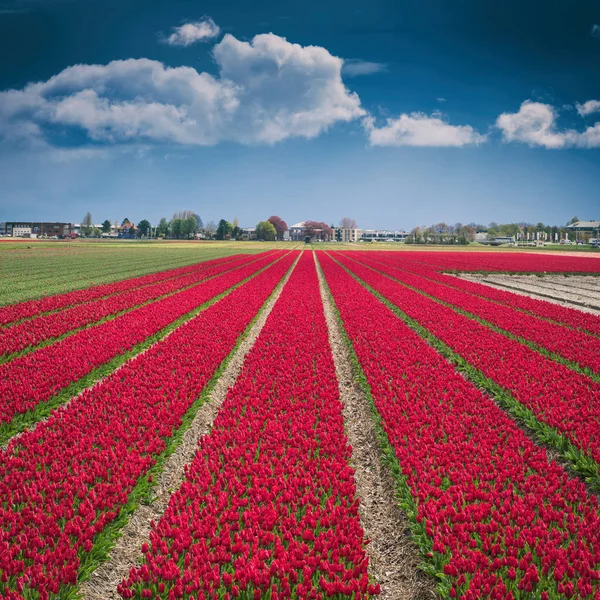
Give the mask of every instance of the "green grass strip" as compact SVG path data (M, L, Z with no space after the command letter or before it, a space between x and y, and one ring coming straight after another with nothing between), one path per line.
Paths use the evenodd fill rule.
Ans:
M565 466L571 471L578 476L596 493L600 492L600 467L594 458L574 445L555 428L538 420L535 414L521 403L508 391L469 363L420 324L334 258L335 262L400 318L403 322L417 333L445 358L473 384L488 395L516 421L526 429L534 440L557 451L565 462Z
M591 379L600 384L600 375L591 369L550 350L534 342L520 336L512 333L498 326L475 314L436 297L431 294L402 281L393 276L353 259L349 259L355 262L427 298L454 311L455 312L488 328L541 354L547 358Z
M174 321L125 353L120 354L108 362L98 367L63 389L57 394L45 402L40 403L30 410L24 413L17 413L10 422L0 424L0 447L5 445L13 436L23 431L28 427L48 417L53 410L64 404L72 398L101 379L108 376L122 365L153 344L159 341L169 333L213 304L243 284L283 258L281 257L275 261L270 263L258 271Z
M94 321L68 331L61 335L53 338L48 338L36 345L32 345L14 353L0 356L0 365L5 364L23 356L30 354L37 350L61 341L77 333L90 328L101 325L106 322L111 321L127 313L172 296L178 293L186 291L194 287L221 276L256 262L262 259L254 259L254 260L193 283L168 293L156 297L114 313L105 316L96 321Z
M148 504L152 502L153 490L157 482L157 477L164 469L165 462L177 449L182 443L184 434L190 428L199 409L206 403L221 377L242 343L249 335L254 325L264 311L267 304L282 286L287 275L295 266L298 260L296 259L247 326L238 339L235 345L216 370L203 390L182 418L182 424L172 436L166 439L166 449L156 457L156 462L145 474L141 475L129 496L128 501L121 509L116 519L106 526L97 536L91 551L87 553L82 549L79 554L81 562L78 574L78 582L76 587L70 586L64 586L57 595L51 593L50 597L59 600L80 599L79 585L89 579L91 575L102 563L108 559L110 552L119 538L121 529L126 525L130 517L137 509L141 503ZM242 285L280 260L280 258L238 284L226 292L220 295L219 299Z
M153 285L157 285L192 275L193 271L182 274L167 276L163 279L148 283L142 284L136 287L115 292L110 292L91 300L75 302L70 305L66 305L58 308L40 312L34 315L21 318L11 322L0 324L0 330L9 328L25 322L31 321L43 316L60 313L73 308L87 304L92 304L110 298L119 296L129 292L144 289ZM236 255L232 255L224 258L231 259L220 264L227 264L235 259ZM217 260L222 257L217 257L217 259L208 259L205 261L199 261L198 265L211 260ZM114 284L120 283L125 280L114 282ZM83 325L80 329L86 328ZM123 309L124 312L129 309Z
M354 379L360 387L368 401L383 465L389 469L393 478L398 505L408 517L412 536L425 560L418 567L437 580L436 590L442 597L450 597L451 580L443 571L443 566L447 561L444 556L433 551L433 542L426 532L426 520L417 521L418 505L413 497L399 461L386 433L382 418L376 406L367 377L362 368L355 350L346 330L340 313L325 276L323 274L323 280L326 294L330 301L343 339L348 351L354 374ZM361 280L345 269L361 284ZM319 267L322 273L320 262Z

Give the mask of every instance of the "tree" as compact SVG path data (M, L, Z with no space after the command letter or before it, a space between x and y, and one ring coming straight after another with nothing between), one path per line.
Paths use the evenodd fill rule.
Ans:
M274 225L269 221L262 221L257 224L256 229L256 234L258 239L263 239L269 241L274 241L277 237L277 231Z
M579 221L579 218L576 216L574 216L571 220L567 222L567 225L570 225L575 223Z
M178 218L174 218L170 223L171 236L175 238L175 239L179 239L182 233L182 219Z
M102 232L105 233L109 233L111 229L111 224L109 220L105 220L102 224Z
M196 222L196 227L195 232L199 233L203 228L204 226L203 222L199 214L195 213L193 213L194 218L195 216Z
M212 220L208 222L207 223L205 227L205 228L207 236L211 239L213 238L216 232L217 228L216 223Z
M234 226L229 222L224 219L221 219L218 226L216 230L216 239L221 240L227 239L227 236L231 236L232 231Z
M128 217L124 218L121 224L121 226L126 226L124 225L130 224L130 222L128 218L126 218Z
M304 226L305 230L305 235L312 238L317 236L321 239L328 241L331 237L334 231L324 222L306 221Z
M86 235L90 235L92 230L93 225L92 216L91 212L87 212L84 217L82 222L81 231Z
M233 225L233 229L238 228L239 228L239 222L237 216L235 216L232 225Z
M138 224L138 236L147 236L149 231L150 231L151 225L149 221L145 219L142 219Z
M340 221L340 227L344 229L354 229L357 227L356 220L352 218L348 217L343 217Z
M277 235L277 239L283 240L284 233L288 230L288 226L286 222L278 216L274 215L270 217L269 216L268 220L274 227L276 231Z
M159 222L158 226L157 227L157 235L164 237L168 235L169 229L169 224L166 218L162 217Z
M183 239L189 239L190 235L195 232L197 224L196 217L192 214L186 218L182 220L181 231Z

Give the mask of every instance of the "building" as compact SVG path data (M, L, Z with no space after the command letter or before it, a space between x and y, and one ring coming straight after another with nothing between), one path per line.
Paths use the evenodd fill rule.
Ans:
M292 241L304 241L305 233L305 222L299 222L289 227L289 236Z
M391 230L382 230L366 229L368 230L363 230L359 239L365 242L384 242L388 241L393 242L405 242L409 234L405 231Z
M58 238L70 237L73 227L72 223L58 222L44 222L16 221L12 222L8 221L4 223L4 234L13 237L60 237Z
M242 239L245 240L256 240L257 238L256 231L256 227L243 227L239 229L241 229Z
M600 221L578 221L566 226L566 229L570 231L594 234L600 235Z
M362 232L360 229L354 228L340 228L342 227L336 229L336 240L343 243L356 242L360 239Z

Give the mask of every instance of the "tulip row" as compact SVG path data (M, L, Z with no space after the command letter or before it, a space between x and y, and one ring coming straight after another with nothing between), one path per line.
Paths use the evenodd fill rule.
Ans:
M182 275L138 288L81 304L56 312L0 329L0 358L10 359L10 355L38 345L44 342L47 344L62 336L106 319L112 315L113 317L131 309L197 284L204 280L247 263L249 258L245 256L217 264L205 264L197 265L193 273Z
M117 588L123 598L186 598L302 599L317 598L364 598L378 593L378 586L369 585L362 527L359 522L353 472L348 463L352 452L345 437L341 406L314 261L311 253L304 253L249 355L234 387L229 391L210 434L202 440L182 486L172 497L163 518L154 527L148 544L143 544L144 562Z
M600 438L597 434L600 429L600 384L544 356L528 347L492 330L487 327L368 268L341 256L339 261L435 336L476 369L511 393L522 404L531 410L537 418L559 432L578 448L593 457L596 461L600 461Z
M399 256L395 252L393 257L387 253L377 253L376 261L400 268L403 270L421 275L466 292L535 316L585 332L600 335L600 320L594 315L571 308L497 289L480 283L469 281L441 273L433 268Z
M276 256L271 255L258 259L248 258L253 262L155 302L133 310L114 319L83 330L58 342L0 366L0 443L24 427L47 415L51 409L69 399L75 391L82 389L101 376L105 375L142 348L149 345L164 334L167 327L172 328L204 304L251 275L274 260Z
M4 306L0 307L0 325L4 325L25 319L38 317L42 313L53 312L117 294L151 284L210 268L240 258L238 255L233 257L226 257L192 265L158 272L139 277L132 278L108 284L104 284L53 296L46 296L42 298Z
M323 252L318 255L354 354L355 366L363 372L363 386L370 398L384 456L395 472L402 505L413 520L414 537L429 560L428 571L440 578L440 590L444 596L472 599L559 598L597 598L600 593L600 511L596 497L587 493L584 485L548 459L545 450L534 445L515 423L407 325ZM401 306L408 312L410 302Z
M487 327L368 268L342 257L340 262L418 323L478 371L510 393L520 403L532 412L538 420L564 436L563 444L569 442L596 461L600 461L600 384Z
M596 275L600 274L600 264L596 257L582 256L566 256L519 252L504 253L492 252L439 252L417 251L410 253L409 260L426 265L438 270L449 271L528 273L587 273Z
M107 547L138 502L148 491L148 485L166 455L172 452L210 389L241 336L295 259L294 253L289 253L186 323L102 382L80 395L62 410L55 411L49 419L11 442L0 455L0 588L6 599L38 598L72 598L76 592L74 586L81 576L88 576L102 558Z
M555 353L582 367L586 367L596 374L600 373L600 338L554 324L515 310L507 306L494 303L460 290L431 280L420 274L416 275L392 266L383 266L362 254L354 259L415 289L460 309L466 312L466 316L473 316L487 324L491 324L500 330L528 341L550 352Z

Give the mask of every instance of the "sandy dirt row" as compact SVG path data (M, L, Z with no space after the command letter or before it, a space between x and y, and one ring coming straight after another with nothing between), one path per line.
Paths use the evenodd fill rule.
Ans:
M200 438L210 433L213 423L230 387L232 387L242 369L245 358L253 346L264 326L266 321L299 259L282 280L282 284L268 302L247 336L238 348L216 385L208 400L200 407L189 429L185 432L182 443L166 461L164 469L156 479L153 502L148 505L140 505L121 532L121 536L117 541L107 561L92 573L90 579L81 585L81 597L85 600L117 600L121 598L116 591L117 585L128 576L131 568L137 565L141 557L141 544L148 541L152 521L158 522L166 509L171 496L180 486L184 479L184 467L193 460Z
M561 275L547 275L540 277L533 275L521 276L484 274L462 274L459 278L488 285L494 288L512 292L562 305L593 314L600 315L600 278L580 276L574 277L574 283L564 284L565 277ZM578 289L577 285L579 280L585 280L585 289Z
M329 296L325 293L324 278L319 266L318 273L326 319L343 409L346 434L352 449L352 465L355 470L355 481L360 502L359 512L366 539L372 540L367 547L370 573L381 586L381 600L423 600L436 598L434 581L417 568L421 560L418 549L410 537L408 519L398 506L392 475L382 462L369 402L354 377L353 366Z

